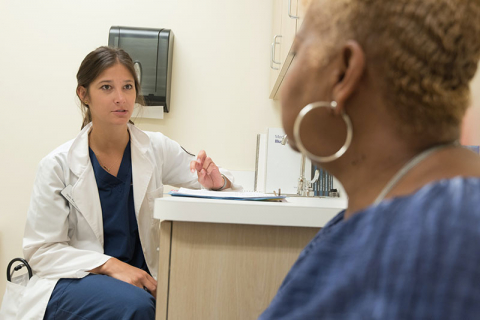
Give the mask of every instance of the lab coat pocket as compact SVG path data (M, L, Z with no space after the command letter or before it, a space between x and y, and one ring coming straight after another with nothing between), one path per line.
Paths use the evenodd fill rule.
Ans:
M2 304L0 310L0 319L16 319L19 311L19 306L23 298L24 293L28 279L28 274L12 278L12 282L7 280L6 286L6 290L4 295Z

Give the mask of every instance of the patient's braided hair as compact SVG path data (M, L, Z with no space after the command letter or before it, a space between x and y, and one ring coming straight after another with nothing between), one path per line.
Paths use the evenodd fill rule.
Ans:
M460 124L469 103L470 95L469 84L475 73L480 55L480 0L314 0L311 9L319 27L322 19L328 19L330 34L331 46L342 45L341 40L356 39L365 51L368 65L373 66L376 75L380 78L378 82L388 106L392 108L399 119L402 133L420 135L424 138L440 141L458 137Z

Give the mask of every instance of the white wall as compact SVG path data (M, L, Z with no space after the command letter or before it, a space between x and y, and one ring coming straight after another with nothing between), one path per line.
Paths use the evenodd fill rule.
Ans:
M87 53L99 46L107 44L109 27L115 25L172 29L175 35L171 105L171 114L166 114L164 120L137 121L137 125L143 129L163 132L192 152L204 149L221 165L233 170L254 170L256 134L268 127L280 127L279 104L268 100L269 60L271 36L272 0L204 1L189 0L85 1L78 2L61 0L43 1L25 1L3 0L0 4L0 106L3 115L0 129L1 165L0 203L2 207L0 215L0 300L3 296L5 281L5 267L10 259L22 255L21 243L29 200L37 164L41 158L58 145L74 137L80 129L81 119L75 96L75 76L81 61Z

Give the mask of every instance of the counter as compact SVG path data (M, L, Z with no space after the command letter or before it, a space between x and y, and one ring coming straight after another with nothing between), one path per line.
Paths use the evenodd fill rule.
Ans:
M256 319L269 304L281 283L302 250L315 235L321 227L346 206L346 199L304 198L288 198L288 202L267 202L220 200L174 197L155 199L154 217L160 220L159 259L156 319L200 319L224 319L235 320Z
M182 197L168 197L156 199L155 204L154 217L160 220L192 222L199 222L245 224L260 225L283 226L310 227L322 227L340 211L346 207L346 200L343 198L313 198L291 197L287 198L285 202L218 200Z

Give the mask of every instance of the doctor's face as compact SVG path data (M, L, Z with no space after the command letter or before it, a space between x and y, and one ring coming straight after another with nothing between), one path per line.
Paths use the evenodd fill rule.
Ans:
M88 89L88 93L84 100L88 105L92 116L92 123L99 125L122 125L127 124L132 114L136 98L136 90L133 76L126 67L118 63L104 70L90 85Z

